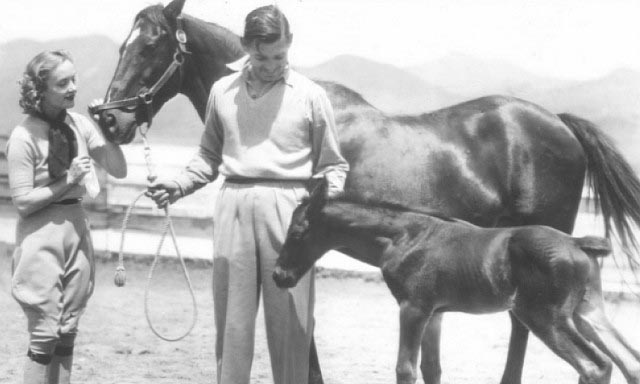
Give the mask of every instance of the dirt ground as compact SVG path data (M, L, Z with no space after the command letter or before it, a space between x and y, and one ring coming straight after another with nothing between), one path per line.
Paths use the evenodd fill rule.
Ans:
M214 336L210 265L203 262L189 264L189 271L195 288L199 312L197 325L190 335L178 342L166 342L156 337L149 329L143 311L144 290L150 263L127 260L127 286L116 288L112 281L116 263L112 260L103 260L98 263L96 291L82 320L74 364L74 383L124 384L151 383L215 383L215 375L213 342ZM357 383L395 383L394 368L397 350L397 306L383 282L376 276L357 277L324 271L317 279L316 338L326 384ZM506 356L509 331L508 315L504 314L475 316L460 314L445 314L442 341L443 383L498 383ZM177 261L165 261L158 268L151 290L150 305L153 321L162 333L175 336L186 330L192 315L190 299ZM19 307L10 296L10 259L3 251L0 255L0 307L3 315L0 321L5 334L0 339L0 383L20 383L27 342L25 319ZM536 338L530 338L523 383L577 383L577 375L569 366L547 350ZM609 299L608 313L613 322L634 345L640 348L640 306L637 301ZM262 317L260 313L251 383L260 384L272 383ZM615 370L612 383L625 383L619 371Z

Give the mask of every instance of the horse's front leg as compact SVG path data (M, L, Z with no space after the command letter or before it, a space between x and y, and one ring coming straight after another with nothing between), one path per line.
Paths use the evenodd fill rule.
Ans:
M500 384L520 384L521 380L526 349L528 341L529 331L513 314L511 311L509 314L511 319L512 327L508 351L508 355L506 364Z
M396 368L397 384L414 384L417 379L417 360L422 336L428 316L419 308L413 305L408 301L404 301L400 303L400 334L398 358Z
M440 348L441 326L443 314L441 313L434 313L425 326L421 344L421 371L425 384L440 384L441 377Z
M315 343L315 337L316 336L312 335L309 358L309 375L308 384L324 384L323 378L321 370L319 363L319 360Z

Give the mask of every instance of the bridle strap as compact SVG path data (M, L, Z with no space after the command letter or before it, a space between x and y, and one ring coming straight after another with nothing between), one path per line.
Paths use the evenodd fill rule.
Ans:
M182 83L182 66L185 60L184 55L192 53L186 49L187 37L183 27L182 16L176 17L177 26L175 36L177 43L177 47L172 62L159 79L155 82L153 86L145 92L141 92L137 96L104 103L90 108L90 114L96 114L108 110L114 109L131 108L136 109L138 106L145 105L147 114L147 124L151 126L151 121L153 116L152 105L154 96L158 93L174 74L176 70L180 69L180 83Z

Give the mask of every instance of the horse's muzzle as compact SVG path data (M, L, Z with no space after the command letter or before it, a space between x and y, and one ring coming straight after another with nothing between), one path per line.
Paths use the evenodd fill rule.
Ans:
M278 266L277 266L274 271L272 276L276 284L280 288L292 288L297 284L297 280L292 272L285 270Z
M138 126L136 111L125 111L115 108L106 109L101 111L96 108L89 113L96 113L99 117L98 124L106 140L112 143L121 145L124 144L129 144L135 137L136 130Z

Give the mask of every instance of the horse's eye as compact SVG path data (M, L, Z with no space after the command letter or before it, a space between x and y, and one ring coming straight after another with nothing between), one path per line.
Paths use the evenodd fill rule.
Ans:
M148 43L141 49L140 54L142 56L145 58L146 58L152 55L155 49L155 44L151 43Z

